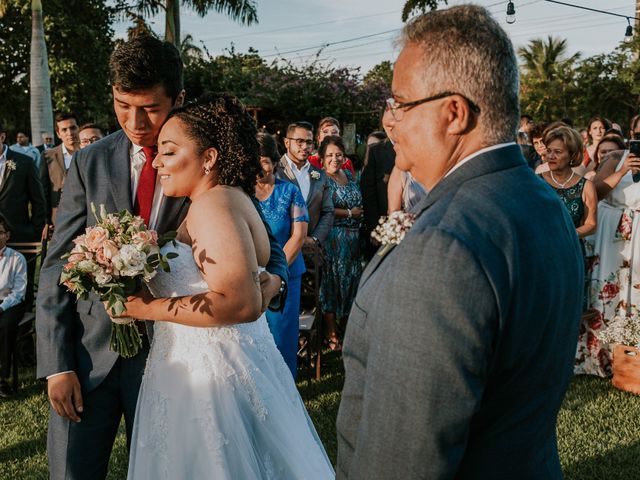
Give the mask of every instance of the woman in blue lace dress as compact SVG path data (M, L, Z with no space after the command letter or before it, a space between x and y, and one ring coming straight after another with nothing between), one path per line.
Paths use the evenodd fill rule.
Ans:
M319 147L319 154L325 171L330 179L328 183L335 209L335 218L332 229L324 244L325 258L320 293L321 308L323 312L329 349L340 350L341 346L337 331L336 320L345 321L350 311L362 271L359 236L362 214L362 197L359 187L350 172L342 169L342 165L345 158L345 148L342 139L336 136L326 136Z
M292 183L276 179L274 173L280 158L275 141L271 135L260 132L258 139L260 146L260 158L263 175L257 179L256 194L262 212L274 235L283 248L289 267L288 293L282 312L266 311L267 320L276 344L292 374L296 379L301 279L305 269L304 261L300 252L307 230L309 219L306 204L298 187Z

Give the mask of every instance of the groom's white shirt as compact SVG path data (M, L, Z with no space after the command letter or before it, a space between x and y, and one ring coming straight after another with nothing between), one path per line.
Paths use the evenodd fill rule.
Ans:
M138 184L142 169L146 160L142 147L134 144L133 143L130 152L130 173L131 183L132 203L135 203L135 200ZM159 177L157 177L155 187L152 207L150 217L150 223L149 228L153 229L156 227L158 219L158 215L164 198L162 186L161 186ZM72 373L72 371L65 371L50 375L46 377L47 380L56 376L68 373Z

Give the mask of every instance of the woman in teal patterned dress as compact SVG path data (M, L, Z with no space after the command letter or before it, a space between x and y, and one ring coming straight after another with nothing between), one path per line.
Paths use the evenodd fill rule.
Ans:
M335 209L335 218L333 226L324 244L325 258L320 294L321 309L324 315L326 340L332 350L341 350L341 345L337 330L336 320L345 321L350 311L362 271L359 241L362 212L362 198L358 183L353 179L351 172L341 169L345 156L345 148L342 139L337 136L326 136L319 147L319 155L325 171L330 179L328 183Z
M585 255L583 238L595 232L597 223L597 194L593 183L573 171L573 167L579 166L582 159L582 140L579 133L567 126L560 126L545 132L544 141L547 150L546 161L550 170L540 175L559 195L568 211L576 229L577 234L581 241L583 256ZM583 311L587 308L588 286L587 282L589 275L585 271L585 290L583 306Z

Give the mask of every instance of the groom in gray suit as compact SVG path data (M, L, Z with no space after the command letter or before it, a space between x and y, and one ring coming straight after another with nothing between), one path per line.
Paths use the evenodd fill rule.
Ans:
M58 283L64 262L60 257L72 248L72 240L95 222L89 204L104 205L109 212L128 210L142 215L150 226L161 233L176 229L188 211L188 199L165 197L151 164L159 131L171 108L181 104L184 96L182 85L182 63L177 49L170 44L144 35L121 45L113 52L110 62L110 76L113 92L115 112L122 129L76 153L71 163L57 216L56 228L49 252L41 271L36 320L37 336L37 377L47 378L51 410L48 435L49 476L54 479L98 479L106 477L110 453L123 415L125 419L128 441L131 437L138 393L149 347L148 336L153 326L142 327L143 349L128 360L109 350L111 323L101 302L94 296L79 302ZM264 305L279 291L284 291L287 274L286 258L271 234L271 257L267 268L271 273L261 278Z
M338 438L338 479L562 479L555 431L557 414L571 378L582 302L583 261L574 227L559 197L529 169L514 139L519 120L518 67L510 39L484 7L460 6L419 16L405 27L402 38L403 48L394 67L392 93L384 119L397 154L396 166L412 175L431 192L416 206L414 223L398 247L379 250L364 272L348 323L343 352L346 376L337 422Z

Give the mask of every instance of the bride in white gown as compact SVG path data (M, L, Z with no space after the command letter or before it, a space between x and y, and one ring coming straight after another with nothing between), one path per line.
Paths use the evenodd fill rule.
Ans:
M163 253L174 252L179 255L170 261L171 273L160 272L148 286L152 294L130 297L125 315L155 320L153 340L138 400L129 461L128 479L332 479L335 474L285 363L277 349L263 314L258 274L269 258L269 241L262 222L249 196L260 167L254 124L236 99L226 95L215 95L179 109L170 116L159 135L159 153L154 162L166 196L189 196L192 203L176 243L164 246Z

